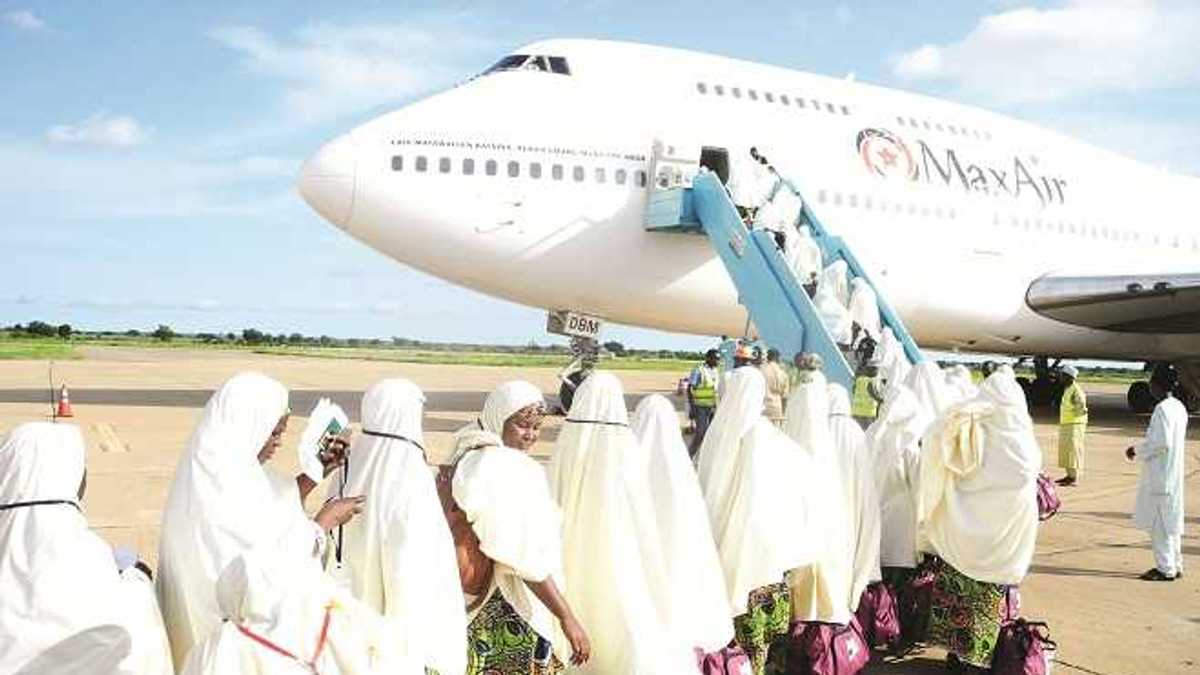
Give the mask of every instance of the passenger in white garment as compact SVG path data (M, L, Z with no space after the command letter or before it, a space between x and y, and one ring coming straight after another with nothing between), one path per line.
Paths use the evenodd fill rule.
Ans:
M865 335L875 342L879 342L882 329L877 295L872 287L864 278L856 277L850 281L849 315L854 325L853 331L855 345Z
M631 425L648 458L646 467L667 566L671 587L670 596L676 599L670 608L672 625L681 631L686 644L699 647L706 652L715 652L728 644L733 637L733 627L725 590L725 582L705 503L696 474L680 432L679 417L670 401L662 395L653 394L643 398L635 410Z
M881 331L881 338L876 352L879 356L879 375L888 387L899 385L903 382L912 367L902 345L890 327L884 326Z
M903 383L908 390L916 397L918 403L926 414L931 422L946 411L957 401L957 392L951 389L946 380L946 376L936 362L929 360L925 360L915 365L906 377Z
M461 675L467 666L466 619L454 548L423 447L422 421L424 394L409 380L396 378L379 381L365 392L361 406L362 431L349 449L347 467L333 476L332 485L340 485L344 475L346 494L366 494L365 515L343 528L342 565L352 594L387 619L389 635L398 653L406 660L438 671L442 675Z
M228 379L210 398L179 462L164 509L159 558L158 593L177 669L182 666L191 646L216 629L222 620L215 591L217 576L235 556L259 547L279 553L296 564L317 567L325 546L326 534L361 510L361 497L331 500L310 520L303 508L303 499L316 485L305 476L293 481L262 466L277 452L289 417L287 390L279 382L259 373L245 372ZM323 457L327 472L340 460L336 457Z
M842 307L848 310L850 301L849 270L846 260L838 259L826 266L821 272L818 284L818 292L825 288L835 298Z
M1175 384L1169 376L1151 377L1150 389L1153 396L1158 400L1143 441L1126 449L1127 458L1141 462L1134 517L1136 527L1150 533L1155 566L1140 576L1144 581L1172 581L1183 575L1182 537L1185 523L1184 501L1185 497L1185 451L1188 416L1185 406L1171 394Z
M479 550L470 554L486 570L483 588L462 588L468 604L468 673L494 675L524 675L568 663L582 665L590 656L589 638L559 589L565 589L562 567L562 514L550 493L544 468L527 454L537 442L546 410L541 391L526 381L508 381L489 394L478 419L455 433L456 457L439 473L439 489L455 534L465 521Z
M811 229L807 226L802 226L794 232L790 231L786 239L789 265L801 285L811 285L817 283L819 276L823 269L823 263L821 249L812 235Z
M872 452L867 443L866 435L851 415L850 399L845 387L831 382L827 389L829 397L830 430L847 500L848 530L851 534L849 555L852 562L852 573L849 600L851 612L856 611L863 592L869 584L881 580L880 559L880 506L875 484Z
M917 565L915 501L919 482L920 444L923 435L933 419L905 386L890 387L877 419L867 430L867 437L873 452L874 481L880 505L881 519L880 562L886 577L897 578L903 571L889 575L887 568L910 570Z
M174 672L161 618L144 578L126 583L119 575L112 549L91 530L80 506L86 485L85 448L79 429L72 425L38 422L21 424L0 439L0 672L24 675L83 675L93 673L112 673L120 675L167 675Z
M791 571L789 582L791 587L792 615L794 621L847 624L852 613L850 599L853 580L853 561L854 533L847 526L851 518L851 509L846 493L847 479L842 474L830 425L830 402L826 378L819 372L814 372L808 380L797 384L788 398L784 431L799 447L808 459L810 488L808 496L814 505L820 505L819 517L813 519L805 533L817 546L814 563Z
M549 470L551 490L563 513L564 565L567 599L591 640L591 660L571 672L604 674L629 673L684 673L696 668L692 646L684 644L668 622L670 598L665 559L645 472L645 453L631 431L620 382L611 373L596 371L579 386L556 445Z
M823 324L834 340L843 350L849 350L853 337L853 322L847 309L838 299L834 287L823 282L818 283L817 289L813 301Z
M266 552L239 555L225 567L218 579L215 591L224 622L192 650L180 675L292 675L306 672L324 675L425 675L424 667L405 661L395 653L394 633L379 614L354 598L329 577L313 567L293 565Z

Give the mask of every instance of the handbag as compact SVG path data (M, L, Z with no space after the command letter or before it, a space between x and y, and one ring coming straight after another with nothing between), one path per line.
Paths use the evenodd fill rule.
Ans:
M749 657L741 646L734 644L717 651L706 653L698 648L696 650L697 664L702 675L753 675L753 670Z
M888 647L898 642L901 631L897 600L893 589L881 582L874 582L865 588L855 615L867 645L874 647Z
M798 622L792 627L787 670L790 675L856 675L870 662L870 649L863 636L856 617L852 617L850 623L846 625L814 622Z
M1055 515L1061 507L1061 500L1058 495L1055 485L1043 472L1037 476L1037 498L1039 521L1045 521Z
M1032 622L1019 618L1002 626L993 658L991 673L995 675L1048 675L1051 671L1057 644L1049 637L1046 622Z

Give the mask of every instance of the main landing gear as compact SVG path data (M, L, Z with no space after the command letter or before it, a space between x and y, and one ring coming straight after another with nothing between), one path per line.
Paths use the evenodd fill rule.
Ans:
M1161 363L1147 364L1147 370L1152 373L1151 378L1159 377L1178 382L1175 395L1185 406L1189 412L1197 412L1200 408L1200 362L1188 362L1179 364ZM1138 381L1130 385L1127 394L1127 402L1131 411L1138 413L1147 413L1152 411L1157 403L1151 393L1148 381Z
M1046 356L1034 356L1032 360L1034 378L1019 377L1018 381L1025 393L1029 406L1034 409L1046 409L1057 410L1061 399L1064 386L1060 377L1060 368L1061 359L1057 359L1052 365ZM1027 358L1023 358L1017 361L1016 367L1023 365Z

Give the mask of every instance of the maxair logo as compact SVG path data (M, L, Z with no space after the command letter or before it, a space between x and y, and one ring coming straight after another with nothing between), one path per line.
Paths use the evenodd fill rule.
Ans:
M876 175L884 178L897 177L915 181L918 177L918 168L906 144L900 139L887 130L870 128L859 131L856 141L858 151L867 169Z
M988 161L965 154L952 147L934 147L921 139L917 139L913 151L900 137L885 129L867 128L856 135L856 148L867 171L880 178L906 180L986 195L1019 199L1035 198L1042 206L1065 203L1066 180L1061 177L1043 173L1038 170L1039 160L1033 156L1023 159L1015 155L1008 161Z

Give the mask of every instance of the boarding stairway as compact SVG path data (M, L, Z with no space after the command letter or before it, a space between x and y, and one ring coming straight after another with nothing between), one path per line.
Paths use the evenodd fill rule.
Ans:
M676 170L665 180L657 175L647 206L644 228L653 232L706 235L738 291L740 303L745 306L761 338L788 359L798 352L816 353L824 359L826 377L852 391L856 370L824 323L813 301L801 285L769 230L761 229L748 230L718 175L700 167L690 179ZM882 326L891 329L911 365L923 359L920 349L845 241L827 230L812 211L800 191L788 180L779 177L771 196L782 190L790 190L798 197L801 205L792 229L784 236L795 236L796 228L808 226L821 251L823 268L843 259L848 266L848 279L863 278L875 291Z

